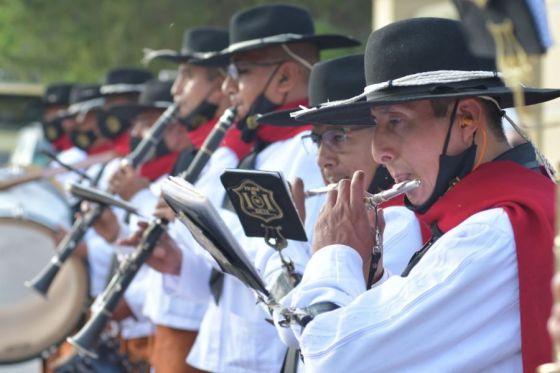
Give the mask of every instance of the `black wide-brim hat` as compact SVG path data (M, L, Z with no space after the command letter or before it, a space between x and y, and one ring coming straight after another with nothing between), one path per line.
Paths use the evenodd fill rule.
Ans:
M53 105L57 105L66 106L70 104L70 95L73 88L75 84L69 83L62 82L58 83L55 83L48 86L47 87L41 101L44 106Z
M314 65L311 71L309 82L308 94L310 106L317 106L325 102L340 100L360 94L365 86L364 63L364 54L355 54L334 59L322 61ZM259 116L257 120L258 124L265 124L277 126L300 126L309 124L291 117L291 113L300 110L299 108L272 112Z
M366 87L361 95L337 102L325 103L319 107L300 111L293 114L297 119L308 123L342 125L373 125L370 109L374 106L395 104L412 101L445 98L479 97L484 96L494 98L502 108L514 107L513 95L500 78L493 59L474 56L470 51L461 24L457 21L435 18L415 18L393 23L372 33L367 42L365 60ZM532 105L551 100L560 96L560 90L523 87L526 105Z
M315 45L319 50L358 46L360 42L350 37L337 34L316 34L311 14L306 9L290 5L280 4L258 6L243 10L233 15L230 21L229 32L229 46L217 53L210 54L205 58L192 62L200 65L213 66L223 66L228 64L231 56L235 54L282 44L295 43L309 43Z
M166 50L145 50L144 62L149 62L155 59L163 60L176 63L187 63L194 59L198 59L203 58L209 54L221 51L229 45L229 33L225 28L211 27L194 27L185 30L180 51Z
M171 81L162 81L157 79L153 79L145 83L144 89L141 93L137 103L131 103L112 105L107 109L107 113L109 116L113 115L119 118L131 120L140 113L153 109L164 110L173 104L173 98L170 92L173 82Z
M105 77L105 81L99 90L103 96L108 96L126 94L138 94L143 90L145 82L154 78L153 74L149 71L145 69L124 67L126 68L117 68L109 71Z
M71 118L79 115L83 115L92 110L97 110L103 107L104 103L104 99L100 91L101 86L98 84L92 84L89 83L85 84L77 84L72 87L70 94L69 102L70 104L67 110L60 112L58 116L60 119Z

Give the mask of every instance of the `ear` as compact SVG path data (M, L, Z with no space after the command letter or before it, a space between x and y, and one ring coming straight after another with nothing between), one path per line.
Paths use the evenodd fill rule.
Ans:
M296 63L291 61L287 61L282 64L278 70L275 79L276 91L282 95L284 95L292 90L295 86L297 82L297 78L300 72L298 67Z
M471 98L460 100L457 110L456 119L458 125L458 129L461 135L461 139L466 146L470 145L477 130L486 125L484 110L482 106L478 100Z

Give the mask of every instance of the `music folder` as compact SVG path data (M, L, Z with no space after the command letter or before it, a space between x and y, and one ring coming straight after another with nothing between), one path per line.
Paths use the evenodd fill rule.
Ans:
M250 237L262 237L266 240L270 238L285 240L307 241L305 229L296 209L287 183L281 172L232 169L226 169L221 176L221 180L226 190L228 196L239 218L246 235Z
M191 184L181 178L175 177L170 177L162 184L162 195L165 200L175 212L178 218L191 232L198 243L216 260L223 272L230 274L236 277L247 286L255 291L260 299L266 302L270 299L270 295L265 286L264 282L251 262L214 207L205 195L201 193Z

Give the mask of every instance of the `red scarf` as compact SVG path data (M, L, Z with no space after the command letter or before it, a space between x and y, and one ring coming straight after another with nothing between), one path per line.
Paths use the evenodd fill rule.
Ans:
M238 159L242 159L251 151L253 144L244 142L241 138L241 131L234 125L228 130L220 146L224 146L229 148L236 153Z
M110 151L114 151L118 156L123 156L127 155L130 151L129 137L129 133L125 132L117 137L116 139L112 140L101 145L90 149L87 151L88 155L98 154Z
M154 181L163 175L170 173L179 155L179 152L174 152L162 156L158 158L148 161L140 166L139 171L140 175L150 180L150 181Z
M295 136L301 132L311 129L311 125L300 125L291 127L287 127L275 126L265 124L261 124L258 128L257 133L257 138L267 143L273 143L277 141L285 140L291 138ZM300 106L308 106L308 99L306 98L283 105L277 108L275 111L280 111L292 109L297 108Z
M197 128L187 133L191 142L196 149L200 149L202 145L214 127L217 122L219 118L217 116L203 124Z
M56 151L60 152L68 149L74 146L70 139L70 138L67 134L63 134L59 139L55 140L52 144Z
M284 127L262 124L258 126L257 134L257 138L267 143L271 143L288 139L293 137L299 133L312 128L310 125L305 125L289 127ZM254 144L252 143L247 143L241 140L241 132L235 125L230 128L225 136L221 146L225 146L233 150L237 155L238 159L243 159L251 150ZM295 108L301 105L308 105L308 99L303 99L278 107L275 111L287 110Z
M546 327L552 304L552 296L550 290L550 284L553 274L554 259L552 250L554 233L554 185L551 180L540 174L511 161L494 161L482 165L463 179L438 200L425 214L417 216L430 226L434 221L444 234L477 212L498 207L503 208L507 213L512 225L515 239L518 269L523 368L525 372L534 372L538 365L552 361L552 346Z

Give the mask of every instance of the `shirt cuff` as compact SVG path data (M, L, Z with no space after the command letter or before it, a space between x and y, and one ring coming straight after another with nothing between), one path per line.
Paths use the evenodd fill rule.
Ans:
M337 245L330 245L321 249L312 256L307 266L302 281L294 291L292 306L299 308L305 307L318 302L332 302L341 306L348 304L356 297L366 290L365 281L363 277L363 263L361 257L355 250L348 246L336 244Z

